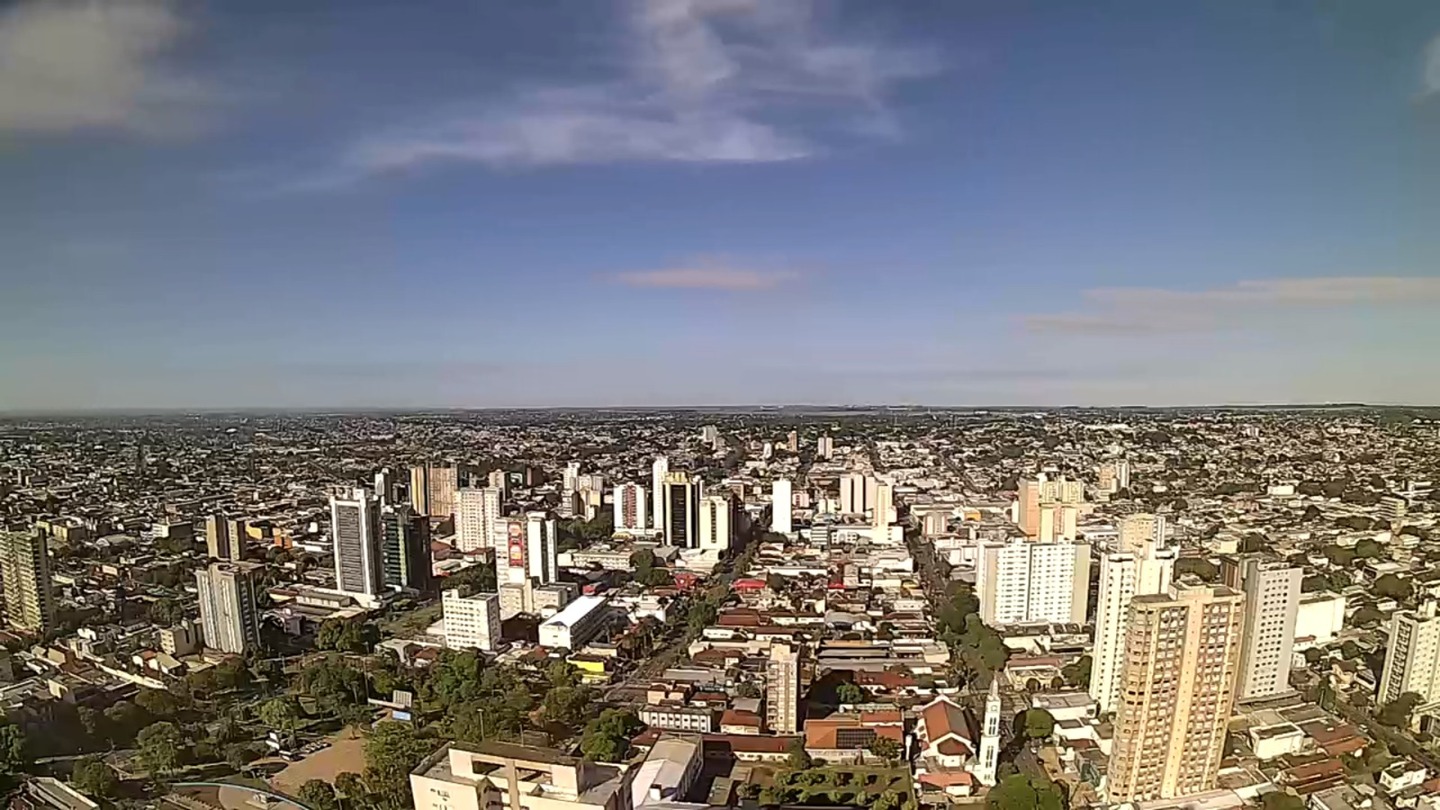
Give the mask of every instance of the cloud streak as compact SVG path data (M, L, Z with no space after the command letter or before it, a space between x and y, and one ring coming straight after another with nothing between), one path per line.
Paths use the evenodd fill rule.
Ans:
M1421 97L1427 97L1440 92L1440 35L1436 35L1429 43L1424 54L1421 81Z
M187 131L194 126L196 108L207 97L204 86L167 70L162 58L181 38L185 27L171 3L130 0L95 2L30 0L0 12L0 131L27 134L63 133L82 130L119 130L152 135Z
M767 271L721 266L682 266L655 270L622 272L615 275L612 280L616 283L627 286L645 288L704 290L713 290L737 292L753 292L773 289L796 279L798 274L787 271Z
M493 168L651 162L743 164L797 160L824 152L829 136L842 129L852 137L877 137L897 130L884 99L898 82L935 75L942 66L931 51L835 36L822 25L810 0L625 0L627 45L619 74L586 84L517 87L503 97L466 105L463 112L438 114L408 126L361 139L344 151L338 176L351 179L443 161L478 163Z
M1239 281L1231 286L1204 290L1178 290L1155 288L1099 288L1086 291L1083 296L1088 308L1077 312L1029 315L1022 321L1029 331L1095 336L1158 334L1217 330L1243 324L1260 312L1301 311L1440 303L1440 278L1392 276L1368 277L1320 277Z

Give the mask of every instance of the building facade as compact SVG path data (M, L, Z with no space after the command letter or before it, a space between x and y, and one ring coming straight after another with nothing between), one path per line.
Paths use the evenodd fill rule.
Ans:
M976 569L976 595L979 600L982 620L990 626L1037 623L1085 623L1089 587L1090 547L1084 543L1041 543L1019 540L1006 543L991 543L980 546Z
M446 645L450 649L478 649L490 652L496 650L501 640L501 607L499 594L483 593L465 597L460 595L458 589L446 589L442 595L442 605Z
M455 548L465 554L496 547L496 524L502 517L502 494L499 488L484 487L480 488L463 488L456 491L454 500L455 518Z
M774 734L797 734L801 727L800 708L801 681L801 656L799 647L789 643L776 642L771 645L766 674L766 716L767 726Z
M701 499L698 529L699 533L698 546L701 550L726 551L731 547L733 539L732 518L733 504L728 495L706 495Z
M612 492L613 506L613 524L616 532L638 532L649 528L649 513L646 487L637 484L629 483L616 486Z
M336 590L356 598L363 603L373 601L379 592L378 555L379 512L377 503L365 488L333 493L330 500L331 532L335 570Z
M1238 698L1243 700L1271 696L1290 691L1289 678L1301 592L1303 571L1283 561L1247 557L1233 561L1227 560L1222 568L1227 571L1226 584L1241 590L1245 597L1245 613Z
M379 572L381 585L392 592L410 591L424 593L430 592L433 585L433 568L430 547L431 538L429 520L426 516L417 514L407 505L394 506L386 504L381 507L379 516L380 568Z
M0 532L0 582L3 586L3 595L6 623L12 629L43 634L55 628L55 608L49 560L48 537L42 530L26 532Z
M224 561L211 563L208 567L195 572L204 645L209 649L231 654L243 654L260 646L260 612L257 605L257 595L261 588L260 576L264 566L254 563Z
M687 472L676 471L667 473L663 486L664 496L664 544L680 548L697 548L699 541L699 506L702 494L702 482L697 478L693 479Z
M1377 701L1379 705L1391 702L1406 692L1413 692L1421 696L1422 705L1440 700L1440 617L1435 600L1426 600L1416 611L1397 611L1391 619L1385 659L1380 680Z
M781 478L773 481L771 496L772 506L771 531L781 534L789 534L793 532L793 495L792 484L790 480Z
M1127 629L1131 603L1134 597L1167 593L1172 581L1177 551L1147 541L1136 548L1102 554L1100 559L1099 582L1089 694L1094 698L1101 713L1112 713L1118 703Z

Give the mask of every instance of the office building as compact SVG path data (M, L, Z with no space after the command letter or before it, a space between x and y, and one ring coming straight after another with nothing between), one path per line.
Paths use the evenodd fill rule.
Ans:
M455 518L455 549L463 553L472 553L485 549L495 548L497 543L496 526L502 516L502 493L498 488L463 488L456 491L454 500Z
M646 487L631 483L617 486L612 493L614 530L618 532L639 532L649 527L648 518L648 505Z
M698 540L698 547L703 550L712 551L726 551L732 546L732 519L733 505L729 495L706 495L701 498L699 511Z
M771 531L781 534L790 534L793 530L793 505L792 482L787 479L777 479L772 482L772 504Z
M467 597L461 596L458 589L446 589L441 596L446 647L450 649L478 649L493 653L501 642L501 607L499 594L483 593Z
M431 537L428 517L416 513L407 505L396 506L385 504L380 508L380 585L393 592L430 592L433 583L430 547Z
M43 634L55 628L55 606L49 560L48 537L43 531L27 532L14 532L0 531L0 574L7 627L12 629Z
M544 512L529 512L522 518L506 518L500 523L505 532L504 549L497 551L497 578L502 585L542 585L558 581L558 543L556 521Z
M1127 629L1120 700L1114 726L1114 741L1108 772L1108 802L1117 803L1176 798L1214 790L1237 689L1244 615L1244 595L1223 586L1177 586L1170 594L1138 596L1132 601Z
M801 664L800 647L791 643L777 641L771 644L766 673L766 719L769 730L776 734L797 734L802 726L802 720L800 716L801 674Z
M1100 713L1112 713L1117 706L1130 607L1134 597L1167 593L1172 583L1177 550L1151 541L1129 549L1121 542L1121 550L1104 553L1100 557L1099 580L1092 665L1089 693L1094 698Z
M262 587L261 578L263 566L257 563L235 562L212 562L208 567L195 572L204 646L209 649L229 654L243 654L259 647L261 620L256 598Z
M687 472L677 471L667 474L663 485L666 521L664 527L664 540L666 545L682 548L697 548L699 540L699 505L702 494L702 483L700 479L692 479Z
M336 590L349 595L364 603L372 602L379 592L378 557L379 512L377 503L365 488L333 493L330 499L331 533L335 570Z
M976 569L976 596L980 603L982 621L991 626L1039 623L1085 623L1090 565L1090 546L1084 543L1044 543L1016 540L1005 543L987 543L980 547Z
M1391 618L1385 658L1378 689L1377 704L1383 705L1396 699L1405 693L1412 692L1421 696L1421 705L1440 700L1440 618L1437 614L1437 603L1433 600L1425 600L1416 611L1397 611Z
M1284 562L1257 556L1246 556L1236 559L1226 559L1222 566L1222 578L1226 585L1242 592L1245 598L1245 616L1242 635L1241 666L1237 696L1242 700L1271 696L1290 691L1289 677L1301 591L1303 571Z
M577 652L603 630L610 616L606 597L583 594L565 606L561 611L540 624L538 631L538 641L541 646L553 649L566 649Z
M244 558L245 537L243 533L239 536L233 536L230 532L231 527L225 516L216 514L206 517L205 530L208 557L219 560L240 560Z
M409 776L414 810L632 810L645 796L631 797L624 766L596 763L549 749L529 747L509 742L489 740L478 743L452 743L426 758Z
M651 527L657 530L665 531L667 526L665 503L665 493L664 486L669 474L668 459L663 455L656 458L652 466L652 487L653 507L651 511Z

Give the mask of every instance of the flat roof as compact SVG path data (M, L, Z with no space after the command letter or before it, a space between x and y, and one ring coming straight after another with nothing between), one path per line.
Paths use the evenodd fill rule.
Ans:
M567 605L557 614L543 622L541 626L549 625L570 627L607 601L607 597L598 595L581 595Z

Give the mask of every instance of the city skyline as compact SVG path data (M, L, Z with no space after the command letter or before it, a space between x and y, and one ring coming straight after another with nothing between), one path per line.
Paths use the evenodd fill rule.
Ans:
M1433 225L1440 185L1440 7L1422 1L1310 8L1301 4L969 3L758 2L754 0L622 0L486 8L445 0L418 12L377 2L315 3L296 15L274 0L235 5L42 3L26 0L0 10L0 212L7 224L0 335L0 411L597 407L852 403L975 406L1440 403L1440 382L1419 373L1440 330L1426 314L1440 299Z

